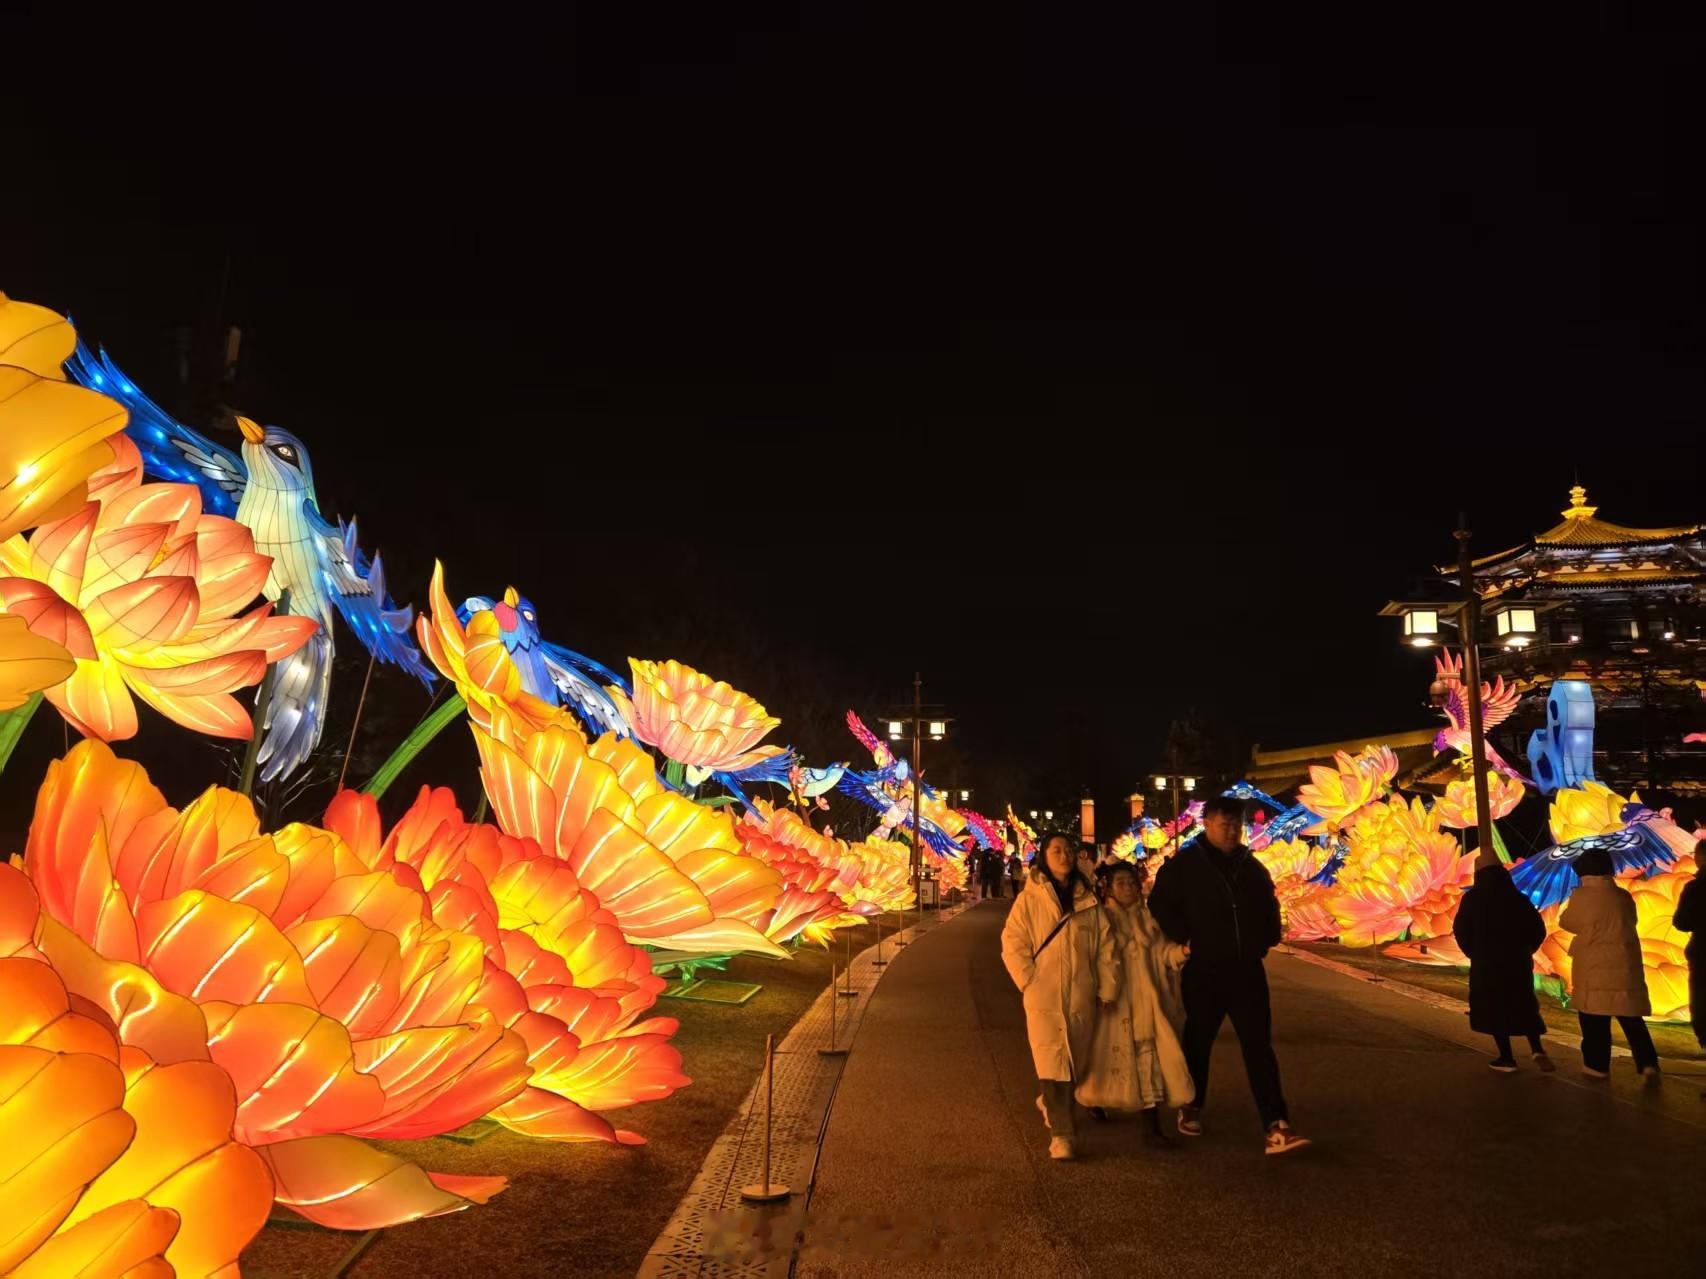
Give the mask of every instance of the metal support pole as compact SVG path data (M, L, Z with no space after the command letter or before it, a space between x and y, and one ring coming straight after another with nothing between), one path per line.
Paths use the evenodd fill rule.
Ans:
M877 933L876 948L877 956L873 963L873 967L884 967L887 963L882 956L882 915L877 915L876 920L876 927Z
M833 997L838 993L835 988L835 965L832 959L832 972L831 991L832 997L828 1000L830 1024L830 1040L828 1048L818 1048L819 1056L832 1057L847 1055L847 1047L837 1047L836 1010L838 999Z
M843 966L844 986L838 995L842 998L858 998L858 993L851 988L851 965L852 961L851 948L851 934L850 930L844 933L846 944L846 959Z
M1459 548L1459 569L1463 593L1460 633L1464 655L1463 667L1468 708L1478 847L1476 865L1480 867L1499 864L1493 844L1481 689L1482 685L1478 644L1480 613L1479 597L1475 585L1467 516L1460 515L1459 527L1455 533Z
M771 1133L772 1125L774 1033L766 1035L765 1058L765 1106L762 1155L763 1167L763 1180L761 1184L745 1186L740 1193L743 1201L758 1203L776 1202L788 1198L792 1191L785 1185L773 1182L771 1178Z

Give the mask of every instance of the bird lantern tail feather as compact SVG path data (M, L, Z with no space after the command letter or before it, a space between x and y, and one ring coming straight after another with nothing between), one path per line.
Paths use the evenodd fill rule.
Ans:
M315 633L299 650L275 666L274 684L264 726L266 734L258 756L263 783L292 772L304 762L320 742L331 681L333 648L331 638L324 629Z

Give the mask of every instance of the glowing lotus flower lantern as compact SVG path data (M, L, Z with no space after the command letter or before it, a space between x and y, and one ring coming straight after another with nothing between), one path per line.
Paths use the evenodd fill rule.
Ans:
M264 1160L278 1200L325 1226L367 1228L465 1208L501 1190L504 1179L428 1174L406 1159L365 1144L359 1137L412 1138L446 1132L493 1110L525 1089L531 1074L526 1041L473 1001L487 959L481 938L436 927L418 882L366 866L336 834L298 825L264 836L246 799L215 787L182 812L169 808L139 767L90 740L49 768L22 862L41 900L35 943L70 991L110 1019L126 1052L139 1049L163 1068L189 1062L218 1068L234 1091L235 1111L223 1130Z
M21 871L0 864L0 1081L0 1134L4 1135L7 1195L0 1202L0 1271L23 1278L38 1277L234 1273L237 1255L263 1224L273 1198L272 1180L260 1157L231 1138L237 1096L220 1068L202 1059L162 1065L133 1047L122 1046L111 1021L84 1001L72 999L59 975L32 945L38 912L35 894Z
M1362 947L1407 937L1426 938L1449 931L1459 897L1472 878L1473 861L1463 855L1454 836L1439 828L1436 816L1418 800L1393 799L1360 812L1349 833L1349 854L1336 879L1330 901L1341 943Z
M555 723L526 736L506 708L493 706L490 731L474 725L486 790L499 825L509 834L536 840L548 857L562 861L611 913L629 941L694 954L760 953L783 958L786 954L756 926L775 908L782 891L781 875L745 853L727 814L698 805L660 782L652 758L630 741L607 734L589 746L574 727Z
M1346 752L1336 752L1334 768L1317 765L1310 766L1311 781L1299 789L1298 802L1321 819L1303 830L1305 835L1320 835L1339 830L1349 823L1357 812L1386 794L1399 767L1396 757L1388 747L1369 746L1354 757Z
M134 695L184 727L210 735L246 739L253 733L250 714L231 694L259 682L267 666L296 651L316 628L312 619L272 616L270 604L242 611L259 593L272 561L256 552L250 530L228 518L203 514L198 489L188 484L140 484L140 462L133 445L121 436L114 444L115 462L91 478L91 497L76 512L0 544L0 610L23 620L32 633L64 648L77 663L70 676L45 694L79 733L106 741L127 739L138 731Z
M1671 927L1681 892L1697 871L1694 856L1686 855L1661 873L1625 883L1636 903L1637 919L1647 987L1654 1017L1685 1022L1690 1016L1688 965L1684 951L1690 936Z
M1477 826L1475 787L1471 777L1453 779L1435 806L1437 824L1443 827L1464 829ZM1525 794L1525 789L1521 781L1489 768L1487 774L1491 819L1496 821L1506 816L1520 804Z
M1285 935L1290 940L1315 940L1336 935L1339 927L1329 903L1333 887L1312 882L1326 865L1327 852L1309 841L1292 839L1273 842L1252 854L1269 870L1280 905Z
M1627 801L1596 780L1587 780L1578 788L1562 788L1555 793L1550 806L1549 823L1553 839L1560 844L1588 836L1610 834L1622 829L1626 824L1621 814L1626 804L1640 802L1638 794L1632 792Z
M87 480L114 460L110 439L124 429L128 414L108 397L66 382L61 366L75 349L76 333L64 318L46 308L13 301L0 292L0 542L38 524L72 516L87 501Z
M669 1042L679 1024L669 1017L639 1021L664 987L645 953L624 940L614 918L562 863L545 857L537 842L506 836L490 825L467 823L448 789L422 788L415 804L382 840L377 806L371 797L342 791L326 815L327 829L343 837L360 862L424 890L432 922L479 938L485 953L484 972L472 1002L525 1040L532 1073L525 1091L491 1111L489 1116L513 1130L552 1140L642 1142L636 1133L616 1130L597 1113L662 1099L690 1082L681 1071L681 1056Z
M780 721L750 696L673 659L663 663L630 658L634 689L632 698L615 688L608 691L640 739L683 767L688 785L697 786L714 773L737 773L785 753L782 747L758 744Z

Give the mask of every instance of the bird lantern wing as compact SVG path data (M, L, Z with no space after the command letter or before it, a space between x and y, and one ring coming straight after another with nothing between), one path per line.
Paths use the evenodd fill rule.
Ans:
M120 402L130 412L126 433L139 449L147 475L163 480L191 484L200 490L204 512L233 517L247 482L247 471L240 455L215 443L194 430L176 421L143 393L113 362L103 348L97 355L80 341L65 367L72 380Z
M412 638L413 609L407 606L398 607L387 595L382 562L377 554L370 561L358 545L356 522L330 524L320 513L310 498L302 504L314 536L315 550L330 599L360 642L379 660L398 666L430 687L435 677L423 662Z
M563 704L569 707L597 733L611 732L620 737L632 737L632 729L614 701L605 690L613 686L627 693L628 683L600 663L560 646L540 640L539 649L547 671Z

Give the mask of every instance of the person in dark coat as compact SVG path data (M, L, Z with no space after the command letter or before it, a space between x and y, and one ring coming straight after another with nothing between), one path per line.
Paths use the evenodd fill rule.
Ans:
M1701 1047L1706 1050L1706 888L1702 887L1699 867L1706 850L1706 840L1696 842L1694 854L1697 869L1690 881L1682 890L1673 919L1673 928L1692 934L1684 952L1689 972L1689 988L1692 1028Z
M1473 886L1463 894L1453 927L1458 946L1470 960L1469 997L1471 1030L1492 1036L1498 1053L1489 1065L1495 1072L1510 1073L1518 1069L1511 1050L1511 1036L1526 1036L1536 1066L1545 1073L1556 1069L1540 1040L1545 1030L1534 989L1532 956L1546 938L1545 922L1531 900L1519 890L1495 855L1477 862Z
M1205 802L1202 817L1204 832L1162 865L1147 903L1154 919L1174 942L1190 945L1190 956L1181 972L1181 995L1185 1013L1184 1050L1196 1091L1194 1103L1179 1109L1177 1123L1180 1134L1194 1138L1203 1132L1199 1114L1207 1095L1212 1048L1222 1023L1229 1015L1238 1036L1248 1078L1265 1130L1265 1154L1284 1154L1310 1144L1292 1129L1271 1042L1271 1011L1263 957L1282 938L1280 909L1270 875L1241 842L1244 804L1232 796L1213 796Z

